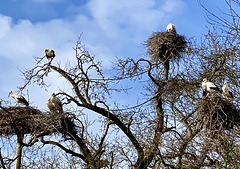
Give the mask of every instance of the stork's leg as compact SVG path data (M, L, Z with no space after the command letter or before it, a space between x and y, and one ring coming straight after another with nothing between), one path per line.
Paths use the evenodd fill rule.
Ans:
M48 59L48 63L47 66L49 66L51 62L50 63L50 59Z
M52 62L53 58L49 58L48 61L48 66L50 66L51 62Z

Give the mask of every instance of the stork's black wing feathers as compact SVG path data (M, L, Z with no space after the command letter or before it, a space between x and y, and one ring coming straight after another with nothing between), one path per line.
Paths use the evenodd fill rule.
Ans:
M233 94L230 90L229 93L229 94L231 98L233 98Z
M222 92L221 89L216 86L217 87L209 87L210 89L215 90L221 92Z
M24 105L28 106L29 104L27 100L23 97L18 97L17 99L23 103Z
M52 56L54 59L55 55L55 51L53 49L52 53L53 51L53 56Z

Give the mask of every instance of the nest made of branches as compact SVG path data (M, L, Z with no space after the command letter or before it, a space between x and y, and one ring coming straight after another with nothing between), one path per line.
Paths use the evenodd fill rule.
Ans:
M62 114L47 113L43 113L40 111L31 107L17 107L13 106L15 107L8 107L0 109L0 135L2 136L18 134L42 134L49 135L55 133L60 133L64 135L65 137L66 133L76 134L76 127L73 121L73 119Z
M186 43L185 37L176 33L172 32L154 32L148 40L146 45L148 48L148 52L150 56L152 61L158 62L159 61L163 62L167 60L171 60L180 59L181 57L181 52L184 52L186 47L187 41Z
M209 96L204 98L200 101L199 108L198 119L202 122L203 126L208 129L218 131L225 130L229 130L231 129L235 126L233 125L240 126L240 111L236 109L236 107L231 100L226 98L220 97L211 97Z

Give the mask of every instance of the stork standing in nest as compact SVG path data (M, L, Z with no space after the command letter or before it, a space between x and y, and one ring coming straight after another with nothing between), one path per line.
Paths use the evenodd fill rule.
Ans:
M55 56L55 51L52 49L47 48L45 49L44 50L45 55L48 60L48 65L50 65Z
M46 105L50 111L54 113L54 112L63 113L62 103L60 99L56 97L56 94L54 93L53 92L51 96L46 103Z
M233 98L233 94L229 86L228 87L228 83L225 81L223 84L222 90L224 95L228 98Z
M211 93L220 92L221 94L221 91L214 83L210 82L205 78L202 80L203 97L204 96L208 95L207 94L207 93Z
M29 104L27 100L21 95L16 94L12 94L12 91L10 91L9 94L8 98L10 96L14 99L15 99L17 103L24 104L25 106L29 106Z
M176 30L174 24L170 23L167 25L167 32L174 33L176 33Z

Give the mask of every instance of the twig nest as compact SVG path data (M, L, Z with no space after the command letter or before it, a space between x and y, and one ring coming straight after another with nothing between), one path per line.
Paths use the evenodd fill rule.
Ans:
M200 102L199 108L198 118L202 123L205 128L212 130L219 130L217 131L224 130L228 130L232 129L234 125L239 126L240 124L240 111L236 109L236 106L229 100L225 98L221 97L213 97L207 96L209 97L203 98Z
M60 133L64 135L64 138L66 133L76 133L76 127L72 119L62 114L57 115L55 114L42 113L42 112L38 110L31 107L7 107L0 110L0 135L5 136L3 135L25 134L42 134L47 135L55 133Z
M163 62L167 60L173 60L181 58L181 52L184 52L186 47L186 43L187 43L183 35L178 35L178 34L174 32L154 32L148 40L146 45L148 48L148 52L150 56L152 61L158 62L159 61Z

